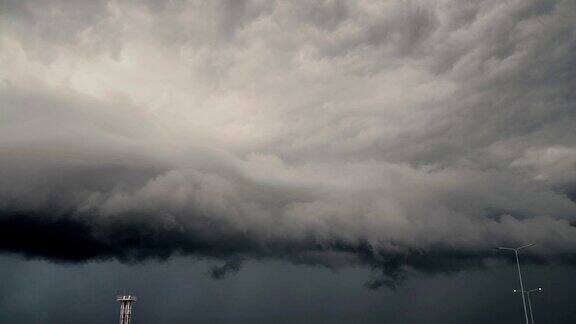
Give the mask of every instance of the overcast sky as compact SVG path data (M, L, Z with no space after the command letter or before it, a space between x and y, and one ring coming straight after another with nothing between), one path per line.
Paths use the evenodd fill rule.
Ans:
M33 269L47 267L64 271L107 272L110 279L118 268L136 263L133 269L144 271L160 260L184 270L189 259L216 264L205 273L208 286L212 277L224 281L285 264L287 276L295 279L307 271L343 271L342 278L363 277L358 289L393 289L420 279L432 288L439 277L458 274L482 279L494 264L510 271L493 247L537 243L526 252L526 260L565 274L576 264L576 4L573 0L303 1L32 1L0 0L0 250L9 255L0 262ZM398 315L412 312L409 305Z

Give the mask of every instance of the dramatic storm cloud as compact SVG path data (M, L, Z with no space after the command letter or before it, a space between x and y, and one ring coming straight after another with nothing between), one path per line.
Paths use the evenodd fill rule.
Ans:
M130 261L184 254L223 258L229 263L212 271L214 278L238 269L242 259L270 258L335 267L359 263L380 266L394 280L403 266L429 271L443 271L480 263L497 246L535 242L533 258L573 261L576 254L576 38L574 1L499 0L473 1L318 1L302 2L244 1L5 1L1 1L0 50L0 248L6 251L60 260L118 259Z

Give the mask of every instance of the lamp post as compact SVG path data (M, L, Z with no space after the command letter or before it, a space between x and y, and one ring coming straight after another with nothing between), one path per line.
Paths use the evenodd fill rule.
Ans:
M515 252L515 255L517 263L517 267L520 285L524 311L526 324L530 324L528 318L528 316L524 292L522 277L520 267L518 252L520 250L528 247L534 245L533 243L529 243L531 244L524 245L517 248L499 247L498 248L498 249L503 250L510 250Z
M532 324L535 324L533 316L533 312L531 304L530 293L537 291L542 291L542 288L539 287L525 292L527 296L529 308L531 320ZM515 288L514 292L520 292L520 290L516 290Z

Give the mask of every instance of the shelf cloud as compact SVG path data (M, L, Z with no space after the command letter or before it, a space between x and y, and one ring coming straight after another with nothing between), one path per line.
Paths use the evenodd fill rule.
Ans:
M479 265L494 255L495 246L536 243L529 253L534 260L574 263L576 255L576 68L575 1L323 1L301 2L248 1L74 1L1 1L0 44L0 250L28 256L75 262L115 258L128 262L165 258L178 254L222 259L226 264L211 271L215 278L238 270L242 260L269 258L334 267L359 264L376 267L393 281L401 277L401 269L411 268L423 271L451 271ZM367 283L372 288L388 283L385 278Z

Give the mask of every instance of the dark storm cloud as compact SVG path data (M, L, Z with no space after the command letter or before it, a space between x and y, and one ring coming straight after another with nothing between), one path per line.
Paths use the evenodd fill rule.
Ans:
M71 261L116 258L127 262L185 254L234 260L254 258L278 258L298 264L319 264L335 268L352 264L370 265L384 276L373 279L367 286L393 285L410 270L449 272L480 265L494 256L494 246L537 242L531 256L535 262L572 262L576 249L574 188L576 184L576 99L573 89L576 79L576 35L573 19L576 9L573 1L421 1L326 1L297 3L259 1L183 2L108 2L2 1L0 97L0 249L29 256ZM229 262L211 272L217 277L239 266Z

